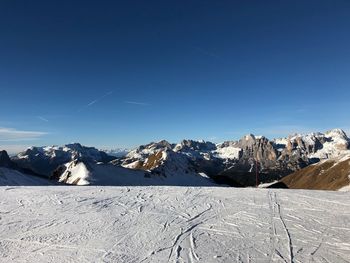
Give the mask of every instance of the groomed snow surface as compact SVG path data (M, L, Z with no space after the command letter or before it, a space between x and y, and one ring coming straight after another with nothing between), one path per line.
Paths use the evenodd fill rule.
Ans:
M30 187L0 187L0 262L350 262L350 193L318 191L289 190L245 189L206 187L121 187L34 186Z

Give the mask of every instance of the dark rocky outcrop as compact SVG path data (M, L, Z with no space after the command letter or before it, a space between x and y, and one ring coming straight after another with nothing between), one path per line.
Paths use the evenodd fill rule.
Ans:
M3 151L0 151L0 167L12 168L12 169L16 167L15 163L11 161L10 157L9 156L5 150L1 150Z

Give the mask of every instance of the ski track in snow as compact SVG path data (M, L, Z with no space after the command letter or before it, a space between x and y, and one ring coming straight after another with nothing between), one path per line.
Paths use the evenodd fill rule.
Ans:
M192 262L296 262L350 262L350 194L345 192L309 191L301 190L247 189L208 187L99 187L93 186L83 187L67 186L38 187L0 187L0 262Z

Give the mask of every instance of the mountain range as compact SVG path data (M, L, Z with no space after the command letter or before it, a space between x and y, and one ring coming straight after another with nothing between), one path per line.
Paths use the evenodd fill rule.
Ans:
M179 185L204 186L223 184L233 186L253 186L258 183L269 183L277 181L290 188L324 188L334 190L350 185L349 175L350 167L341 165L343 170L342 175L334 168L326 173L333 181L333 187L329 187L330 183L321 176L319 171L323 171L327 168L314 168L320 166L329 168L331 163L345 162L350 159L350 140L344 131L337 128L324 133L294 134L284 138L279 138L270 140L264 136L246 135L237 141L228 141L217 144L206 141L184 140L176 144L164 140L140 146L128 152L124 149L112 151L105 151L75 143L61 146L32 147L10 158L4 150L0 154L0 166L20 173L47 178L56 183L83 185ZM313 186L315 180L320 183ZM303 178L308 175L308 179Z

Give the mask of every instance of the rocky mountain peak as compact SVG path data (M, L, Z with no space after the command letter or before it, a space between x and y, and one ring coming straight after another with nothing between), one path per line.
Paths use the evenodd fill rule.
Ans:
M5 150L1 150L3 151L0 151L0 166L3 167L13 167L14 164L12 162L10 158Z
M256 139L255 135L253 134L248 134L244 136L241 140L250 141L255 141Z
M341 130L343 129L335 128L337 129L333 129L326 132L325 135L331 137L339 137L348 139L347 135L346 135L345 131Z
M204 140L197 141L193 140L184 140L175 146L175 151L188 150L202 151L204 152L211 151L216 149L216 145L213 143L204 141Z

